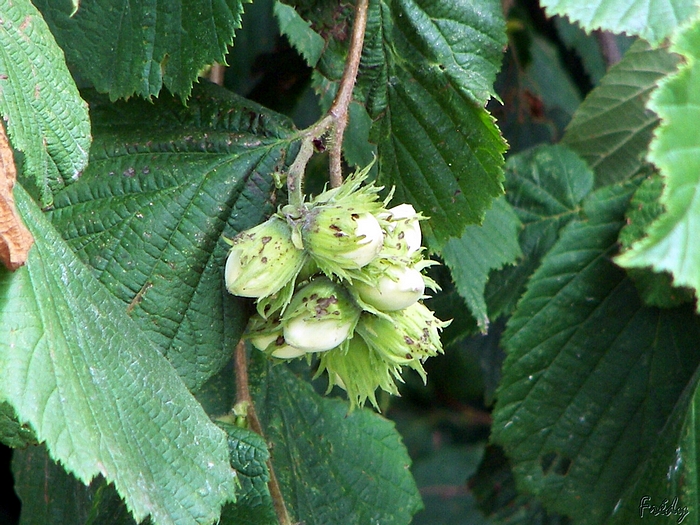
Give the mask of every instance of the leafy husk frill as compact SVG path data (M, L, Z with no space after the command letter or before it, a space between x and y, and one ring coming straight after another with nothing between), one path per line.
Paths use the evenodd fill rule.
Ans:
M428 358L443 352L438 332L449 323L437 319L423 303L426 288L437 289L436 284L421 272L435 262L424 258L419 223L424 218L407 203L388 209L391 193L383 201L378 197L382 188L366 182L369 166L350 175L340 186L326 190L299 206L285 205L266 222L239 234L228 243L232 246L226 266L226 286L231 293L256 298L257 313L249 320L246 336L254 346L274 359L285 360L319 355L318 375L328 373L329 389L336 385L346 390L352 406L361 406L368 400L378 409L375 391L380 388L396 396L403 367L413 368L426 380L422 363Z

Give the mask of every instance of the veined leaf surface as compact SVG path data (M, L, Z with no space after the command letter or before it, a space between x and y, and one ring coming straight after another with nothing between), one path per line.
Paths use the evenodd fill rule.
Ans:
M111 99L130 97L135 94L148 98L159 95L163 87L185 99L190 94L193 84L202 68L216 62L223 62L227 48L233 41L235 28L239 27L243 6L243 0L225 0L218 2L199 0L80 0L77 12L71 3L39 0L35 3L41 11L59 43L66 51L68 61L101 92L109 93Z
M696 22L680 34L672 46L672 50L682 55L686 62L677 73L668 78L652 96L649 105L661 118L662 122L650 147L648 159L658 167L664 179L664 189L660 200L665 209L664 213L648 227L646 236L617 258L617 262L626 267L651 267L657 271L667 271L672 275L675 286L686 286L692 288L697 295L700 290L700 243L696 242L700 234L700 178L700 135L697 124L700 114L700 22Z
M30 424L39 440L46 443L51 455L86 484L100 473L115 486L138 522L150 515L155 524L208 524L217 519L222 505L234 497L235 474L230 467L225 434L213 424L172 367L62 239L29 196L17 186L17 205L36 240L26 265L14 273L0 270L0 328L0 400L12 404L21 422Z
M52 191L77 178L86 166L91 141L87 105L81 98L65 63L63 51L59 47L40 14L29 0L17 0L0 4L0 113L6 122L12 145L25 154L24 180L39 196L43 205L51 205Z
M155 104L137 100L110 105L98 96L93 101L92 110L96 137L89 168L79 182L57 194L50 219L84 262L90 265L98 279L122 302L124 308L168 358L191 389L195 390L228 361L248 318L247 301L230 295L223 287L223 270L229 246L222 240L261 222L274 210L275 188L271 173L283 167L290 144L290 125L287 120L212 85L199 85L186 108L174 97L164 97Z

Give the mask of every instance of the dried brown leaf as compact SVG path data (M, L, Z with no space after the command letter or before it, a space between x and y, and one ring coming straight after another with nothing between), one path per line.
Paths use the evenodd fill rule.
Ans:
M16 209L13 196L13 189L16 178L16 170L12 150L3 126L0 122L0 259L6 268L12 271L16 270L25 263L30 248L33 243L33 237L22 221Z

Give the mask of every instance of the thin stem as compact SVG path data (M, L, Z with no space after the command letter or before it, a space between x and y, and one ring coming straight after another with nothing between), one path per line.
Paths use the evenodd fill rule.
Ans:
M332 187L338 187L342 182L342 143L348 119L348 109L352 99L352 94L356 81L361 59L368 13L368 0L357 0L353 30L349 47L348 57L338 91L329 111L335 122L330 153L330 183Z
M342 183L343 179L342 172L342 146L344 135L348 120L347 113L342 113L340 117L336 121L336 126L334 127L331 141L332 145L329 152L329 159L330 163L329 168L329 172L330 186L334 188L339 187Z
M331 134L330 161L330 187L338 187L342 182L342 146L344 134L348 120L348 109L352 99L352 93L357 77L361 58L368 13L368 0L358 0L355 9L355 19L349 48L348 57L336 96L327 114L320 120L310 127L300 132L301 146L296 158L290 167L287 178L290 204L300 207L303 202L302 182L306 166L314 151L314 141L321 139L329 130Z
M247 407L247 420L251 429L265 439L261 424L254 407L250 393L249 384L247 359L245 342L241 339L238 344L235 351L236 387L236 404L245 404ZM279 483L274 472L271 460L268 460L267 464L270 476L268 487L278 520L280 525L294 525L287 510L281 491Z
M620 50L617 44L616 38L613 33L602 31L595 31L594 33L596 37L602 54L606 65L606 69L608 69L620 61L622 57Z
M314 141L321 139L330 129L332 136L332 146L330 150L330 185L337 188L342 182L342 142L348 119L348 110L360 63L367 19L368 0L358 0L355 11L355 19L348 57L336 96L326 116L310 127L300 133L301 143L299 151L288 171L287 180L290 204L299 208L303 203L303 178L306 167L315 150ZM241 339L235 351L236 387L236 405L247 406L247 420L250 428L264 438L264 434L252 401L249 388L247 357L245 343ZM281 525L292 525L271 460L267 463L270 475L268 486L278 520Z
M303 202L303 191L302 187L303 177L306 166L314 151L313 139L309 140L305 137L302 141L298 154L288 171L287 180L289 199L289 203L297 208L301 206Z
M245 341L241 339L236 347L234 359L235 359L236 380L235 384L236 388L236 399L237 403L246 402L250 403L251 397L249 387Z
M216 63L211 66L208 76L210 81L218 85L223 86L224 81L225 67L221 64Z

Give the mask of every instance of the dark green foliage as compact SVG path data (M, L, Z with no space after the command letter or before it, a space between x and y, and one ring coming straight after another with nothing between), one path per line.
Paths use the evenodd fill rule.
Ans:
M233 43L234 30L239 26L243 7L242 0L230 0L212 3L201 0L147 1L82 0L75 5L67 0L58 2L36 1L37 6L42 12L56 39L66 52L68 62L100 92L109 93L111 99L129 97L135 94L146 98L159 95L163 87L183 98L188 97L197 74L206 66L214 62L222 62L228 45Z
M313 525L635 524L645 495L656 505L678 498L677 513L688 510L687 523L698 523L697 467L700 323L694 298L698 282L698 153L700 26L691 0L653 0L649 2L542 0L547 13L569 17L551 20L533 2L483 0L370 0L366 35L342 144L346 171L375 162L370 173L398 203L412 203L421 213L426 253L443 264L427 270L440 287L424 303L452 324L441 333L446 355L426 360L427 385L410 369L400 377L402 397L376 396L383 413L350 406L341 387L325 392L326 379L314 380L317 357L280 364L247 346L248 374L232 357L253 309L252 301L230 295L223 284L227 239L262 222L288 202L283 182L308 130L332 104L352 52L353 3L333 0L260 1L145 0L15 0L0 4L0 109L20 172L13 196L35 240L27 265L12 273L0 267L0 441L13 449L14 489L23 501L21 523L31 525L211 525L276 525L281 501L275 493L275 478L292 522ZM327 154L334 138L316 135L304 192L316 194L327 181ZM200 78L214 62L229 64L221 87ZM261 427L261 436L240 402L247 384ZM610 50L625 53L615 66L606 62Z
M139 100L111 104L101 97L95 97L91 107L95 140L90 166L81 179L55 196L55 204L49 215L56 228L112 294L123 302L128 312L168 358L189 387L195 390L229 360L231 349L239 339L247 318L246 303L224 293L221 272L228 247L221 236L229 237L260 222L275 210L275 187L270 173L283 169L288 149L292 146L289 121L212 85L198 85L185 109L176 98L163 97L154 104Z
M634 186L628 185L603 188L584 201L584 219L570 222L531 279L527 291L510 320L503 342L509 353L497 397L493 437L513 459L516 479L548 506L583 523L607 523L619 501L626 502L627 491L636 485L640 461L648 462L664 443L659 436L699 362L695 349L700 342L700 323L690 307L671 311L645 307L631 282L610 260Z

